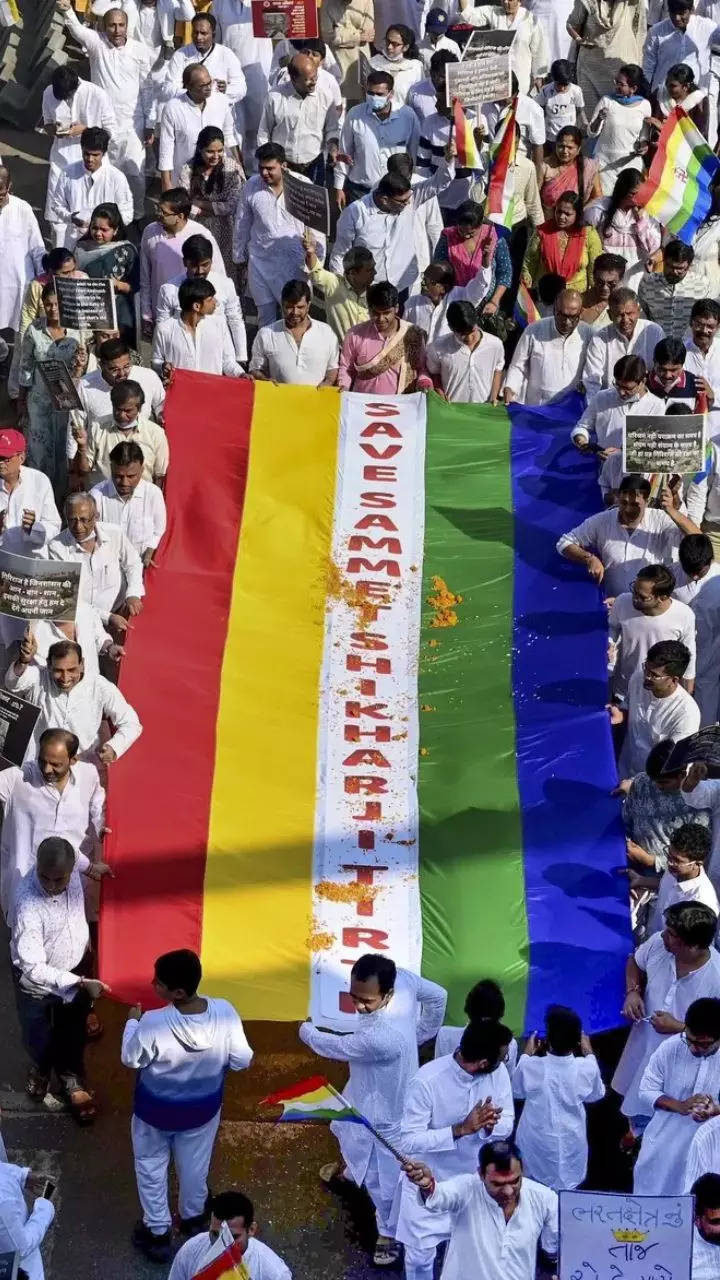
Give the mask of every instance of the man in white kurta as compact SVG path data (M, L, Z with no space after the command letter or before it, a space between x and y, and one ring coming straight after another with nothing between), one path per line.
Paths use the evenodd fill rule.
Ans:
M550 65L548 51L542 25L536 16L517 0L506 0L503 8L487 5L465 9L460 20L469 23L474 27L513 33L514 37L510 53L510 65L518 80L519 92L529 94L538 82L547 75Z
M321 1056L349 1063L350 1076L343 1096L361 1112L382 1136L396 1147L400 1139L401 1121L408 1084L418 1065L418 1045L432 1038L442 1024L447 996L441 987L395 965L387 956L370 954L361 957L352 968L350 993L357 1011L350 1033L339 1035L318 1030L308 1021L299 1028L300 1039ZM385 1245L397 1257L399 1250L392 1241L392 1208L398 1174L397 1161L363 1125L341 1122L332 1125L348 1174L357 1185L364 1185L375 1206L380 1245Z
M685 1014L685 1031L669 1038L653 1052L642 1076L639 1092L641 1105L653 1115L643 1135L641 1150L635 1167L633 1190L635 1195L680 1195L685 1185L687 1155L699 1125L717 1112L720 1084L720 999L694 1001Z
M170 99L163 108L160 123L158 166L161 176L163 191L177 187L183 166L193 160L200 131L209 126L215 126L223 132L225 146L229 149L238 146L230 104L225 94L214 91L212 78L205 67L191 64L183 73L184 92Z
M194 15L192 22L192 40L174 53L167 64L165 71L165 93L168 98L182 93L183 75L188 66L195 64L203 65L212 78L216 89L226 96L228 104L232 107L243 99L246 93L246 82L241 65L235 53L227 46L215 40L214 16L203 13Z
M503 392L506 405L517 399L528 405L546 404L579 384L587 346L592 332L589 326L580 321L582 297L576 290L562 290L555 302L553 316L528 325L522 333L507 371Z
M633 777L642 771L650 751L658 742L670 739L676 742L696 732L700 726L700 712L697 704L680 682L689 665L689 650L680 641L661 641L649 649L643 666L632 675L628 683L626 695L627 729L618 764L618 771L621 778ZM618 707L612 707L611 723L621 723L623 716ZM660 656L663 650L670 650L671 645L678 657L666 660Z
M88 231L93 212L98 205L109 203L116 205L126 227L133 219L133 198L127 179L120 169L111 163L103 152L107 150L109 136L104 129L83 132L81 140L82 158L68 165L56 183L51 208L51 217L56 227L64 227L64 247L71 248Z
M684 1190L689 1193L696 1180L705 1174L720 1170L720 1113L700 1125L694 1135L689 1148L686 1162Z
M408 1158L428 1163L438 1181L477 1170L479 1149L491 1134L498 1139L510 1136L515 1121L509 1073L502 1060L509 1032L496 1022L466 1028L458 1051L423 1065L411 1082L407 1094L401 1128L401 1150ZM429 1214L418 1201L416 1190L406 1177L400 1176L395 1204L398 1215L396 1238L405 1245L405 1280L432 1280L436 1247L451 1236L450 1215Z
M643 316L636 294L632 290L623 287L615 290L610 297L608 308L611 322L593 334L589 342L583 372L583 381L589 403L600 391L612 388L615 365L620 358L627 355L641 356L648 370L652 369L655 346L665 337L661 327Z
M104 829L105 813L105 796L95 765L77 760L78 743L76 737L64 729L49 729L41 735L37 759L26 762L21 768L11 767L0 772L0 803L3 808L2 834L0 838L0 905L6 920L9 916L20 879L34 867L38 844L47 837L60 835L72 844L78 856L78 870L87 872Z
M145 593L141 560L136 550L117 526L103 524L98 520L97 509L89 493L69 494L65 504L65 514L69 526L47 546L50 560L60 560L81 565L79 597L95 608L105 623L110 619L110 615L122 608L131 616L141 611L143 597Z
M115 113L107 93L97 85L80 79L73 67L61 66L54 72L51 84L44 91L42 101L42 117L44 132L53 139L49 160L50 167L45 208L45 218L52 222L52 200L57 181L67 167L81 159L80 135L85 127L100 126L112 135L116 127ZM62 245L66 227L55 223L53 230L55 246Z
M429 1169L419 1162L406 1166L406 1170L419 1188L418 1199L429 1214L450 1215L451 1234L442 1274L445 1280L535 1280L538 1242L546 1253L554 1258L558 1247L558 1198L555 1192L523 1176L520 1152L512 1142L491 1141L481 1149L479 1170L436 1183Z
M246 362L248 357L247 336L241 305L234 283L228 277L208 268L207 273L197 271L195 262L190 267L185 253L183 259L186 270L165 283L159 290L156 313L156 323L173 318L177 319L181 316L178 299L180 285L188 279L201 277L208 279L215 289L216 314L223 316L228 327L237 362ZM212 266L211 251L207 260L208 267Z
M701 710L701 725L709 725L718 722L720 707L720 567L713 557L713 548L709 538L703 534L684 538L680 544L679 553L680 564L687 579L686 583L677 587L674 594L676 599L690 607L695 617L696 631L696 673L694 696Z
M214 286L206 279L195 279L183 283L177 292L181 316L160 322L155 329L152 348L153 369L167 381L173 369L177 368L232 377L241 377L244 371L237 362L226 320L222 314L215 314Z
M665 412L664 401L646 390L644 381L631 380L618 360L613 369L615 384L597 393L588 403L578 423L571 431L571 440L582 453L590 443L598 445L608 456L602 458L598 481L603 499L608 502L616 480L615 465L617 452L622 452L623 436L627 415L659 415Z
M42 272L42 260L46 250L36 217L29 203L12 194L12 182L8 170L0 164L0 260L2 267L0 274L0 330L10 329L16 332L19 326L21 310L27 284Z

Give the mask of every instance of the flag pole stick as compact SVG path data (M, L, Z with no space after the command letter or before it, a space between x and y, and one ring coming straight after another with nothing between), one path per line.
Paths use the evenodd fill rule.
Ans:
M358 1110L344 1098L343 1094L334 1088L328 1080L327 1085L328 1090L360 1119L373 1135L394 1157L399 1163L403 1164L407 1163L407 1158L382 1136Z

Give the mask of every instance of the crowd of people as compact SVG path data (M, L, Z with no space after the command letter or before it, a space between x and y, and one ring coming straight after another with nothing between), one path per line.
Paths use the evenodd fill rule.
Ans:
M509 0L475 7L469 0L322 0L317 38L258 37L244 0L214 0L200 11L188 0L94 0L87 13L57 0L76 56L56 69L42 99L42 128L52 141L42 229L29 203L13 191L11 167L0 167L0 355L15 418L0 428L0 548L82 566L74 622L0 620L3 686L40 709L25 763L0 771L0 885L30 1097L62 1096L78 1125L93 1124L99 1104L85 1077L84 1045L104 1031L96 1004L108 989L96 967L100 882L114 873L103 857L107 774L143 731L116 681L127 631L142 605L167 528L164 490L173 455L164 422L165 394L177 370L383 395L433 391L453 403L546 406L576 390L585 404L566 446L597 461L597 512L559 538L557 572L586 574L600 587L608 608L608 712L617 754L635 952L628 958L623 1016L630 1032L612 1080L605 1079L576 1012L549 1004L544 1029L519 1044L504 1022L503 992L487 977L467 994L467 1026L444 1026L446 991L373 952L361 957L350 974L356 1022L341 1036L303 1022L299 1037L314 1055L348 1064L346 1095L372 1125L334 1124L341 1157L319 1172L330 1188L349 1181L365 1188L377 1215L376 1267L404 1266L406 1280L431 1280L440 1256L444 1280L533 1280L539 1248L550 1269L557 1253L558 1192L583 1186L588 1166L586 1107L618 1094L636 1194L695 1194L694 1280L720 1275L720 781L706 763L676 764L675 743L720 719L720 462L714 415L720 391L720 185L691 245L673 237L636 200L669 113L681 106L713 148L718 144L718 0ZM158 956L153 979L159 1010L131 1009L122 1040L121 1061L137 1073L131 1137L141 1214L132 1241L175 1280L192 1280L230 1237L252 1280L289 1278L287 1263L259 1240L247 1186L208 1194L207 1176L221 1114L224 1074L248 1068L253 1056L236 1009L201 993L201 962L191 950ZM461 166L446 75L475 29L513 33L510 94L466 111L477 151L472 169ZM705 413L709 443L704 470L685 475L623 472L625 417ZM55 1211L36 1174L0 1163L0 1248L17 1249L25 1276L42 1280L41 1242ZM116 327L74 330L62 323L57 280L110 280ZM515 111L510 226L486 216L493 146ZM285 206L287 175L328 188L329 236L304 226ZM48 364L64 366L75 397L57 397ZM178 1218L170 1210L167 1170L172 1157L179 1185ZM187 1240L173 1257L175 1224Z

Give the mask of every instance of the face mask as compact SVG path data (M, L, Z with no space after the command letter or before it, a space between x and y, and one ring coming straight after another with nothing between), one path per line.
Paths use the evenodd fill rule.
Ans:
M372 111L379 111L383 109L387 106L388 100L385 96L374 94L367 94L366 101L370 106Z

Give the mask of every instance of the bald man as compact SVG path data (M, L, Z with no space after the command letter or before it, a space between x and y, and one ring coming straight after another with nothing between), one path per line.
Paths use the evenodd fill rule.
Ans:
M71 5L71 0L57 0L58 8L65 13L65 21L71 35L85 50L89 61L91 81L106 92L112 104L117 123L113 131L108 155L110 162L125 174L132 192L135 220L142 219L145 211L145 146L153 142L157 112L151 69L154 60L152 51L140 41L128 38L128 17L121 8L109 8L102 17L102 29L99 33L80 23Z
M324 80L319 79L317 62L307 54L296 54L288 64L288 80L280 83L270 91L265 103L258 132L258 146L271 142L281 145L285 151L288 168L309 177L311 181L323 184L325 177L325 155L334 156L338 152L339 114L335 94Z
M178 187L182 167L193 158L199 133L207 126L214 126L222 131L226 148L238 158L238 139L235 132L231 107L226 94L215 91L213 79L204 65L196 63L187 66L182 77L184 92L166 103L162 111L160 126L159 167L163 192Z
M581 379L587 346L592 334L591 328L580 320L583 304L581 293L566 288L555 299L553 315L527 326L519 341L507 372L503 394L506 405L517 399L529 405L547 404L567 391L578 387Z

